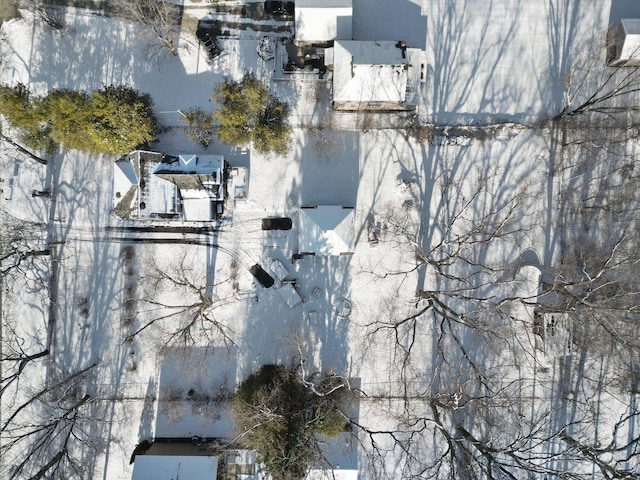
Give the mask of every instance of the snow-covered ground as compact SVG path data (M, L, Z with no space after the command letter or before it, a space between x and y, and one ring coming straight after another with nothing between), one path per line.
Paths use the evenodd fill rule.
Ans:
M273 79L275 65L260 58L255 50L264 32L234 29L221 43L224 53L210 63L192 33L182 32L179 55L149 55L139 27L83 9L69 9L62 33L20 18L4 23L1 34L0 83L23 83L38 95L56 87L91 91L110 84L127 84L152 95L159 118L167 128L154 149L171 154L203 153L180 132L180 110L216 108L209 97L216 84L252 71L292 106L292 147L285 157L262 156L253 151L213 143L206 153L222 154L230 165L249 168L248 199L238 203L217 229L203 235L135 231L111 214L113 158L95 158L79 152L62 153L46 166L30 161L6 143L1 152L3 179L13 178L13 189L2 200L4 208L19 219L46 224L57 272L54 310L40 278L8 277L2 301L3 325L16 325L27 349L43 345L55 310L51 361L29 364L32 382L22 379L16 398L26 398L46 383L37 381L44 375L66 375L95 364L85 388L95 401L84 439L88 437L84 478L130 479L129 458L138 442L157 436L234 437L224 397L263 363L288 362L301 352L316 370L350 376L364 393L356 415L358 423L370 429L392 429L400 415L423 416L429 407L420 397L433 384L438 332L427 314L416 325L410 360L401 350L409 345L377 327L414 314L426 305L415 292L438 290L432 265L416 269L418 255L458 228L460 234L480 219L504 219L510 234L493 238L473 253L475 260L495 268L496 293L505 297L530 297L537 292L535 273L517 275L524 258L536 257L538 270L558 263L566 227L558 209L558 198L568 181L564 173L548 174L560 159L549 127L529 128L530 123L561 111L566 77L575 64L601 47L607 26L631 11L632 5L606 1L529 1L399 0L392 10L384 0L354 0L354 31L366 38L384 26L383 40L406 33L417 45L423 38L429 65L418 111L422 122L463 125L460 129L422 140L395 126L399 119L383 115L370 118L365 129L360 115L331 112L328 83ZM158 268L172 273L185 266L212 299L212 315L228 329L227 346L214 334L196 338L192 352L163 345L174 321L151 326L135 337L130 335L184 298L178 288L160 291L161 305L150 304L149 279ZM513 366L504 377L524 379L526 416L534 417L558 399L552 377L565 363L551 359L542 373L533 348L531 311L517 302L511 315L519 321L507 327L511 352L494 352L484 360L503 369L505 356ZM327 204L355 207L356 246L352 256L291 258L298 250L299 206ZM290 308L276 289L258 286L248 269L257 262L269 269L271 259L282 261L305 301ZM361 468L361 478L370 478L381 467L368 455L365 436L355 461L349 451L341 462L344 468ZM402 478L401 452L389 444L383 478ZM262 231L261 218L286 215L294 220L291 231ZM619 398L614 402L599 399L612 409L602 424L609 423L635 399ZM215 17L209 8L190 2L185 14L194 18ZM426 433L416 452L434 456L442 445L429 445ZM32 190L52 189L51 198L31 197ZM16 405L4 395L2 408ZM220 398L201 400L213 390ZM490 293L492 285L477 288Z

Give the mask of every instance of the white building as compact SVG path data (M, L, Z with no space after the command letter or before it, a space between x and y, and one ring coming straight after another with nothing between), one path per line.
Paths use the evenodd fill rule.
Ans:
M352 0L296 0L295 7L295 36L297 44L306 43L322 43L337 40L352 40Z
M640 66L640 19L622 19L619 23L610 29L607 34L607 64L610 66Z
M407 104L408 95L413 89L414 84L419 79L414 68L410 68L410 56L421 51L406 48L405 42L379 41L335 41L333 51L333 107L338 110L356 111L361 110L412 110L414 106Z
M301 207L299 217L299 253L332 256L353 254L355 240L354 209L346 207L329 205L310 207Z
M176 219L188 221L208 221L218 218L225 198L225 162L221 155L187 155L171 156L156 152L135 151L114 163L114 193L113 202L115 214L126 219Z

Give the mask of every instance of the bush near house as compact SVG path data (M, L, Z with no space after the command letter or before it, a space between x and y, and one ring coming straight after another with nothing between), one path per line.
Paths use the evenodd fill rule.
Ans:
M194 142L199 144L206 149L211 141L213 135L214 119L211 113L210 113L198 108L193 108L183 113L187 122L187 127L184 127L183 130L188 138Z
M239 387L233 399L233 411L241 442L248 448L256 451L260 459L274 480L291 480L304 478L309 467L321 459L321 454L318 439L316 434L320 433L326 436L335 436L345 429L346 421L341 413L348 400L349 390L345 388L334 389L343 381L338 377L326 377L315 383L317 394L303 384L295 368L291 368L280 365L264 365L260 370L245 380Z
M152 109L153 102L148 94L142 94L128 86L107 86L90 94L63 89L53 89L44 97L33 96L24 85L19 84L14 87L4 85L0 86L0 112L18 133L18 139L30 148L53 153L59 146L64 150L79 150L97 154L101 153L115 155L125 153L140 145L152 142L155 138L158 128Z
M271 153L282 155L287 153L290 133L290 128L287 122L289 111L289 106L269 93L265 85L252 75L248 74L241 80L236 82L228 81L218 85L211 97L221 106L214 115L217 125L217 136L220 141L236 146L245 146L251 144L259 152L264 154Z

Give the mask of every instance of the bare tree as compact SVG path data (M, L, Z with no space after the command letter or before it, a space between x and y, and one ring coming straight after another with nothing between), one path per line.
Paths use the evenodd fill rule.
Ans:
M213 137L213 132L214 122L212 114L205 111L199 108L193 108L183 113L188 124L183 130L188 138L196 143L200 144L203 148L207 148Z
M199 265L183 251L174 261L167 265L160 265L155 258L150 260L150 271L144 275L145 290L142 294L141 307L138 313L142 320L140 325L133 326L126 340L131 341L142 332L153 326L162 328L164 341L168 345L184 346L194 344L203 339L209 341L221 341L226 345L234 345L233 331L216 317L216 309L232 300L231 298L218 297L217 287L228 283L229 278L225 278L214 283L208 284L206 272L201 270Z
M509 189L495 183L496 174L477 175L463 183L445 169L440 177L439 196L427 226L411 208L383 216L387 229L387 239L415 253L415 266L397 272L375 273L374 278L423 272L426 280L418 288L414 305L400 305L391 292L387 310L380 309L366 326L370 344L390 345L391 362L399 367L394 377L399 381L384 392L365 387L360 405L374 405L387 413L387 427L371 426L350 418L358 432L372 477L493 479L548 478L573 479L601 478L636 478L639 461L638 436L634 429L639 413L633 402L618 419L603 414L614 399L631 391L616 380L624 357L639 358L632 325L637 325L638 281L637 200L630 182L619 177L623 170L607 164L609 175L586 167L581 157L570 157L573 163L560 173L573 179L577 171L588 172L582 185L569 184L576 191L560 193L568 204L561 207L561 225L583 225L583 215L591 215L587 230L564 238L561 265L543 268L541 286L534 280L528 292L520 291L515 281L523 261L508 261L519 255L518 244L532 226L520 221L527 198L526 190L512 190L508 196L499 194ZM568 347L570 355L536 352L533 309L546 313L560 313L571 316L576 334Z
M0 234L0 275L5 276L14 271L24 274L26 270L32 270L32 265L25 266L25 264L37 257L49 256L51 252L49 247L45 244L45 231L43 226L30 222L21 221L5 213L0 213L0 217L3 222L3 230Z
M57 5L52 2L48 2L40 0L32 0L28 1L22 0L18 0L16 3L22 8L27 9L33 13L35 21L44 23L56 31L60 31L64 30L66 26L65 15L65 6L61 5Z
M537 301L539 310L550 313L561 312L570 319L573 330L574 347L577 351L605 359L610 366L606 377L609 388L614 384L627 392L636 391L639 377L636 359L640 353L640 343L633 332L639 317L638 299L640 295L640 243L637 236L640 226L640 177L635 166L633 145L617 141L627 133L619 131L619 135L609 134L612 142L605 141L599 146L592 142L566 145L560 177L565 186L559 198L560 223L563 227L563 247L560 262L545 272L542 293Z
M478 313L490 309L496 309L504 300L491 291L499 278L513 279L515 265L505 264L501 256L507 252L518 256L517 242L531 226L521 223L521 209L526 200L527 185L524 180L509 194L494 193L501 175L497 167L478 166L471 180L461 179L454 170L444 170L438 180L439 198L436 206L428 206L438 213L425 224L419 198L405 203L402 209L392 208L378 216L388 232L387 241L397 243L399 247L409 249L413 266L396 272L374 273L383 277L393 276L405 276L413 272L426 272L423 286L418 287L415 297L415 311L409 316L399 319L396 311L388 313L389 319L374 318L368 326L372 335L390 333L395 339L404 372L416 341L419 324L431 321L426 319L430 314L479 330L484 329L491 330L491 324L483 325L483 317ZM492 255L493 250L501 255Z
M39 157L33 153L26 149L21 145L16 142L2 133L0 131L0 138L10 144L15 148L21 153L25 155L29 158L45 166L49 161L40 157Z
M305 379L305 370L299 368L305 363L296 361L292 366L276 365L264 365L240 385L232 403L238 432L234 441L257 451L269 474L275 479L290 480L304 478L310 466L318 464L323 458L321 445L316 433L334 437L344 430L347 418L343 411L349 400L350 391L342 376L320 375Z
M39 342L35 341L31 342L33 344L26 345L26 339L16 332L14 327L7 322L3 323L2 327L3 333L3 341L2 350L0 358L0 372L2 376L0 379L0 401L13 383L19 381L21 375L29 365L30 363L48 356L50 352L48 348L42 346Z
M13 402L3 401L4 416L0 429L3 441L0 448L3 458L12 460L10 464L4 462L1 472L4 478L16 479L21 478L39 479L44 478L68 478L72 476L85 477L87 467L82 459L88 449L98 448L97 439L91 437L88 430L88 422L95 420L91 414L92 396L89 392L92 382L89 377L96 364L92 364L75 372L70 373L60 372L46 385L38 390L30 391L23 389Z
M113 0L113 5L117 13L128 20L142 24L149 37L162 49L166 49L174 55L178 54L178 41L182 12L180 7L174 2L170 0Z
M607 48L601 48L591 53L585 58L581 58L575 62L566 77L564 99L564 106L556 119L591 113L602 114L609 118L624 113L638 111L633 96L640 91L640 66L608 66L606 52L612 47L608 44Z
M640 457L637 446L640 437L633 431L639 412L632 402L625 414L612 423L598 412L607 410L600 399L620 391L606 377L590 378L590 371L580 355L559 358L553 361L563 373L555 378L547 372L547 363L536 354L529 333L530 321L509 316L506 298L498 306L487 300L474 312L457 313L452 302L442 306L436 297L426 311L417 311L418 315L401 319L392 334L399 346L405 379L396 395L368 396L366 390L360 404L377 401L391 421L389 428L371 427L354 420L372 472L378 472L381 478L400 475L404 478L520 479L537 475L565 479L593 478L593 466L602 472L602 478L634 478ZM422 337L430 330L432 337L432 366L427 373L415 376L415 369L419 350L415 340L404 341L407 335ZM386 470L391 463L398 469L392 472ZM425 322L432 322L432 328L424 327Z
M40 292L48 290L47 277L48 262L36 262L37 258L51 254L49 248L42 248L44 233L42 225L20 220L2 211L0 218L3 227L0 236L0 281L6 301L14 286L14 282L9 281L13 276L21 278L20 288ZM49 354L49 347L37 338L32 338L25 332L18 332L16 322L9 320L10 301L3 310L0 356L0 400L13 383L18 381L29 364L45 357Z

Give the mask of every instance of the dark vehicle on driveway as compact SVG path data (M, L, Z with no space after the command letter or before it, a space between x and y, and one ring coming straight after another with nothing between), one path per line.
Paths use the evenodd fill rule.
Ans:
M295 9L294 2L290 1L266 0L264 3L264 7L266 12L276 16L287 17L285 18L293 17Z
M277 218L266 218L262 219L262 230L290 230L292 227L292 220L287 217L281 217Z
M196 32L196 36L202 44L206 50L208 57L210 60L220 55L222 51L217 42L217 36L219 28L220 27L216 26L212 28L198 28Z
M264 288L269 288L274 285L275 281L259 264L255 264L249 269L252 274Z

